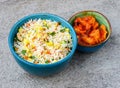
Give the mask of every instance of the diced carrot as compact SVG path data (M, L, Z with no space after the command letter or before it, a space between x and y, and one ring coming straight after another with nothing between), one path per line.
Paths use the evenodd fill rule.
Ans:
M32 48L35 52L37 50L36 46L35 46Z
M44 52L43 50L41 53L41 56Z
M30 44L31 43L27 43L26 46L28 47Z
M18 48L17 47L13 48L16 50L14 51L18 51Z
M26 27L30 27L30 23L26 23Z
M34 62L34 64L38 64L39 63L36 59Z
M26 60L28 60L28 56L26 56L22 57Z
M33 41L38 37L33 37L32 40Z
M50 54L52 53L48 50L47 49L46 54Z

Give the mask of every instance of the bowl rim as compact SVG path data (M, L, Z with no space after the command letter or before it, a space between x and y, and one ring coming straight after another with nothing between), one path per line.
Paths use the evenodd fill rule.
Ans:
M94 45L80 45L78 44L79 46L83 46L83 47L90 47L91 48L91 47L95 47L100 45L106 42L110 37L112 32L112 28L109 20L108 20L108 18L104 15L103 14L95 10L83 10L83 11L79 11L77 12L70 17L70 19L68 21L72 25L70 22L70 21L72 18L75 17L77 14L84 13L84 12L94 12L94 13L98 13L100 15L103 16L106 20L109 26L109 32L107 38L105 40L97 44ZM75 29L73 28L73 29ZM72 26L73 27L73 26Z
M73 28L68 21L67 21L63 18L57 15L49 13L33 13L35 14L31 14L23 17L14 24L11 29L8 36L8 44L9 48L15 59L15 60L19 59L18 60L28 65L35 67L52 67L62 63L67 62L65 61L72 59L70 57L73 55L77 47L77 39L76 34ZM74 38L74 43L72 43L73 45L71 52L65 57L58 61L53 63L47 64L35 64L27 61L22 58L14 51L13 46L11 40L12 42L12 35L15 29L21 22L30 18L30 17L39 16L37 15L41 16L45 15L50 17L53 18L55 17L56 18L60 20L64 23L66 23L69 27L69 29L73 32L71 33L73 40Z

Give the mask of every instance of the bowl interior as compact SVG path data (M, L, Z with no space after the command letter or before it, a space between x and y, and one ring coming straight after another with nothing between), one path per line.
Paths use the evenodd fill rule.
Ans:
M110 34L111 34L111 26L108 20L104 15L96 11L82 11L82 12L79 12L74 15L69 19L69 22L71 25L73 25L74 21L77 17L92 16L95 17L97 21L99 22L99 24L104 24L106 27L108 33L107 33L107 37L106 40L103 41L104 42L110 37ZM96 45L93 45L93 46L96 46ZM98 44L97 44L98 45Z
M77 39L76 34L74 30L70 24L62 18L56 15L51 14L47 13L39 13L41 14L37 13L39 14L33 14L25 17L21 19L17 22L15 23L10 32L9 35L8 39L9 47L13 55L18 58L18 59L23 61L24 62L28 62L26 63L33 64L24 60L16 54L13 48L14 40L14 36L15 38L17 31L18 33L18 28L20 27L25 23L32 19L40 19L38 18L44 19L48 19L54 21L60 22L62 26L68 27L70 29L70 33L72 37L72 42L73 46L71 51L65 58L60 60L60 61L53 63L51 64L56 64L64 62L66 60L70 59L70 58L73 54L74 53L77 46ZM45 64L40 64L43 65L47 65ZM36 63L35 65L37 65Z

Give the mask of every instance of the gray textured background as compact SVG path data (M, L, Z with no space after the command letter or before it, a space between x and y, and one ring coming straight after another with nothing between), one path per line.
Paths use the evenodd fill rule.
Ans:
M120 29L120 0L0 0L0 88L120 88L120 45L120 33L119 35ZM79 53L77 50L72 60L69 64L69 65L65 70L58 74L54 75L50 77L38 77L30 75L21 69L15 61L12 56L9 50L8 45L7 38L10 30L14 23L19 19L25 16L33 13L37 13L46 12L56 14L66 19L67 20L75 13L84 10L96 10L104 14L110 20L112 27L112 34L110 39L104 47L98 51L94 53L88 54Z

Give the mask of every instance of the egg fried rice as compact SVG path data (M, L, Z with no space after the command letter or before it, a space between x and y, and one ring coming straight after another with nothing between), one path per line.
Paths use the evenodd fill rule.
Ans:
M69 28L62 26L61 23L55 21L42 19L33 19L35 20L30 20L23 25L18 29L18 33L17 33L15 38L14 39L14 48L17 54L25 60L32 63L39 64L47 64L56 62L62 59L68 55L72 48L72 37L71 37Z

